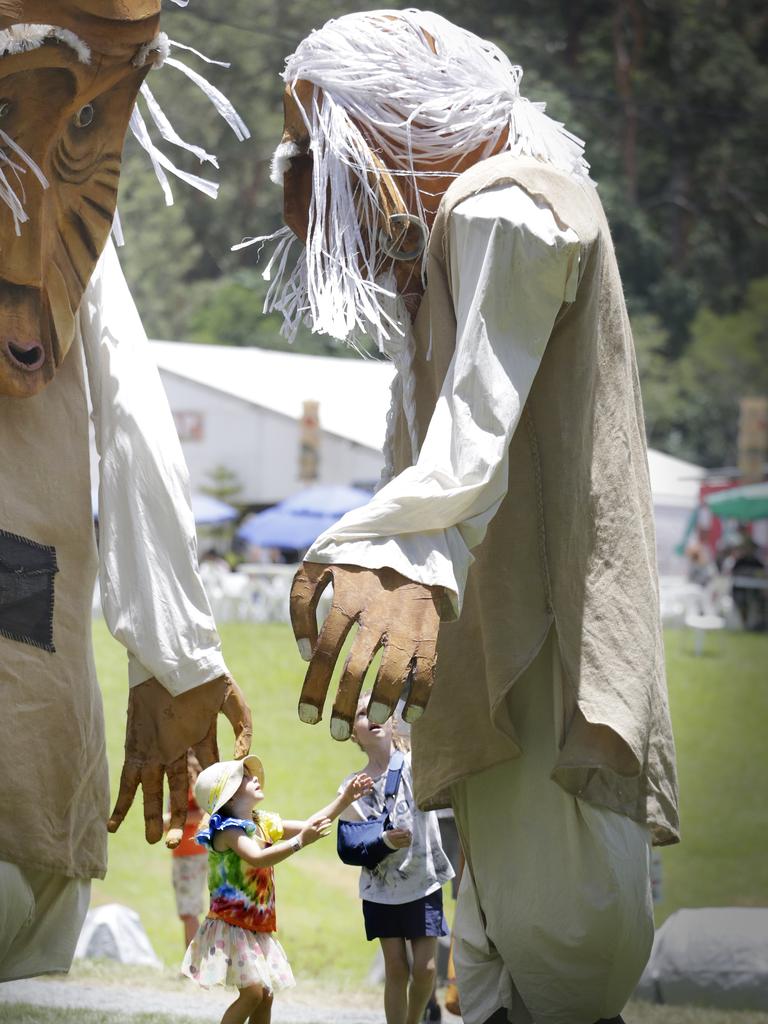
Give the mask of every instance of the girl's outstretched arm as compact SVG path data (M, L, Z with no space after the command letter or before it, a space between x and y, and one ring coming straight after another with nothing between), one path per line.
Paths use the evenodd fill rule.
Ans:
M308 822L302 823L301 829L289 836L267 847L260 846L258 842L248 836L244 830L239 828L229 828L217 834L217 844L215 848L221 853L225 849L230 849L251 866L264 868L275 865L285 860L304 846L308 845L328 835L332 822L326 817L313 816Z
M326 819L333 821L348 807L356 800L371 790L373 786L373 780L366 774L358 773L347 782L342 790L331 803L317 811L305 821L289 820L283 819L284 835L289 838L300 834L301 830L308 824Z

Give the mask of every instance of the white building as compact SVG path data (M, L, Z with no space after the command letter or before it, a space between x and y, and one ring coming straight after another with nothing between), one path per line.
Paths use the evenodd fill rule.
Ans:
M275 503L308 485L300 476L302 452L302 417L305 402L318 402L317 483L354 484L377 482L383 465L382 452L393 367L387 363L361 358L343 359L246 348L154 341L152 347L175 419L190 472L193 491L209 484L211 471L224 466L236 475L242 486L239 502L260 506ZM674 552L692 511L697 507L703 468L650 449L649 466L655 508L661 572L681 572L683 562Z
M390 364L362 358L343 359L246 348L156 341L151 343L179 432L190 473L192 490L210 484L210 473L222 465L234 473L242 485L239 503L256 505L271 505L313 482L324 484L376 483L383 467L382 450L393 368ZM317 463L315 480L302 479L303 414L306 402L318 402Z

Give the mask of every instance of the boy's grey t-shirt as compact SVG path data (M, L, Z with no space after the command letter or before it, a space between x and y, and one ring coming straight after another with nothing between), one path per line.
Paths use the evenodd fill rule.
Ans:
M416 806L413 795L410 755L406 755L391 820L394 828L409 829L413 835L410 847L390 852L374 869L361 868L359 898L381 904L402 904L416 900L432 893L453 877L454 871L441 845L438 819L434 811L422 812ZM346 814L346 818L363 820L381 813L384 808L384 795L387 771L375 780L373 791L353 803Z

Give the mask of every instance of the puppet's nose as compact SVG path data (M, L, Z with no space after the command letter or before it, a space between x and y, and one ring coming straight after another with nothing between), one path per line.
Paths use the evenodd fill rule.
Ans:
M41 344L36 341L15 341L6 340L3 346L10 362L16 367L22 370L31 371L39 369L43 364L45 357L45 353Z

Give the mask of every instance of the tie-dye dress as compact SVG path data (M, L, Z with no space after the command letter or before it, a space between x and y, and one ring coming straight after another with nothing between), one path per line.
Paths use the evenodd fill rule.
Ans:
M295 983L285 952L275 936L276 924L274 872L272 867L258 868L250 865L230 849L220 853L212 847L215 832L235 828L244 830L248 836L268 846L282 838L283 830L282 821L277 814L258 812L254 821L212 815L205 830L197 834L197 841L208 848L208 882L210 894L210 910L188 948L182 966L182 972L206 988L219 984L232 985L240 988L259 983L272 990L290 987Z

